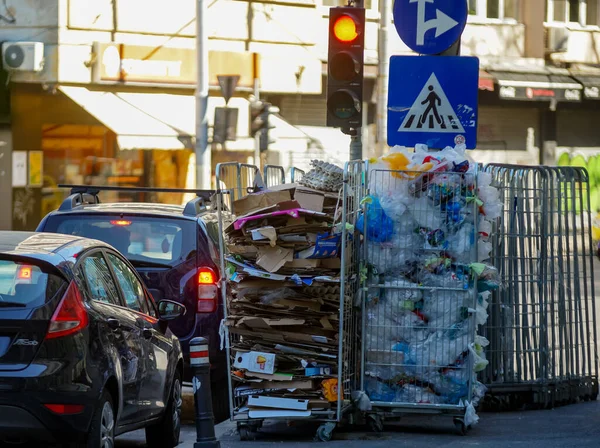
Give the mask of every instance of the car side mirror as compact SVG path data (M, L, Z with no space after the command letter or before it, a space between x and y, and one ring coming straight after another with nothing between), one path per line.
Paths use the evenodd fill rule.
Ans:
M159 318L164 321L174 320L186 314L187 309L181 304L177 302L170 300L162 300L158 302L158 310Z

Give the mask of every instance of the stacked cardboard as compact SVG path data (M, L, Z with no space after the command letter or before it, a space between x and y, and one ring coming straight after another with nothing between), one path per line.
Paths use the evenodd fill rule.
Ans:
M234 393L239 410L248 410L250 418L281 417L307 417L316 411L327 411L337 399L337 366L340 298L339 277L341 262L339 257L340 237L334 230L335 215L338 208L338 196L294 184L286 184L261 193L253 194L233 203L234 222L226 228L228 292L228 329L233 338L231 353Z

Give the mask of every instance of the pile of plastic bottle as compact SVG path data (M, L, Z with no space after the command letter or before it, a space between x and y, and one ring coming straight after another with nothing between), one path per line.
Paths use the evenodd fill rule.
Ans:
M367 260L366 332L365 337L366 371L365 391L370 399L377 402L449 404L457 405L468 400L476 406L486 388L476 380L476 374L487 366L484 349L490 343L483 337L475 334L476 328L487 321L487 309L490 292L500 286L497 270L490 264L491 244L489 240L493 221L502 215L502 206L497 189L491 186L491 176L478 170L478 166L466 156L464 147L458 146L433 153L421 144L413 152L401 147L395 147L389 155L370 161L368 176L369 196L363 199L365 210L356 225L365 234Z

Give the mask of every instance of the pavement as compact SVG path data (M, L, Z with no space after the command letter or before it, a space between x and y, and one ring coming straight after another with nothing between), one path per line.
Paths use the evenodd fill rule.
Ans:
M345 431L341 429L334 433L334 439L328 443L319 442L319 446L353 448L387 448L392 445L398 448L408 447L431 448L461 448L466 447L489 448L523 447L530 448L597 448L600 444L600 401L595 401L566 406L551 410L502 413L482 413L478 424L464 437L456 435L451 418L414 416L405 418L399 423L386 424L384 433L373 433L364 428ZM257 435L256 441L240 442L234 424L228 421L215 426L215 432L222 448L264 448L282 444L290 448L312 447L316 443L313 439L317 426L311 422L299 423L290 428L284 423L266 425ZM117 438L116 448L140 448L145 446L143 430ZM193 448L195 440L195 427L187 424L183 429L179 448Z

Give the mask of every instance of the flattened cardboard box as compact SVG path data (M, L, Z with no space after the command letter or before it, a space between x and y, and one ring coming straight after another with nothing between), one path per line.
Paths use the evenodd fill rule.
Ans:
M278 203L291 200L291 195L289 191L272 191L268 192L251 194L241 199L234 201L232 205L234 214L238 216L242 216L257 210L272 206Z

